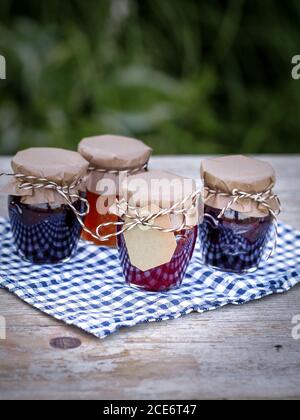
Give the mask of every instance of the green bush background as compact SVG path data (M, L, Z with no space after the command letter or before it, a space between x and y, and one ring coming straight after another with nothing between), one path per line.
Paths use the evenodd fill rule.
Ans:
M300 82L291 79L291 57L300 53L300 0L278 1L247 0L217 1L179 0L120 0L26 1L1 0L0 37L0 52L7 60L7 81L0 81L0 154L8 154L29 146L54 146L74 148L82 137L98 134L111 133L133 136L142 139L155 148L156 153L168 154L187 153L300 153Z

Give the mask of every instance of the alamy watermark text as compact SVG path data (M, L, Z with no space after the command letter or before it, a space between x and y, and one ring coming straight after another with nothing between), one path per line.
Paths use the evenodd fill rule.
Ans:
M6 338L6 321L5 317L1 316L0 317L0 340L5 340Z
M295 80L299 80L300 78L300 55L295 55L292 59L292 61L291 61L293 65L292 72L292 78Z
M294 326L292 330L292 338L295 340L300 340L300 315L293 316L292 323Z
M0 55L0 78L1 80L5 80L6 78L6 60L4 56Z

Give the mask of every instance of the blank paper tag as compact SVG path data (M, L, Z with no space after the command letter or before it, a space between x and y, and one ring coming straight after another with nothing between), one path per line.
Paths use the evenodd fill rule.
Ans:
M173 256L177 246L175 235L174 233L166 233L156 230L137 226L133 229L125 232L124 235L130 259L132 265L144 272L170 262ZM155 221L155 225L167 229L171 229L171 224L170 217L167 215L159 217ZM154 211L153 207L151 210L155 212L160 210L157 207ZM126 222L130 221L128 218Z

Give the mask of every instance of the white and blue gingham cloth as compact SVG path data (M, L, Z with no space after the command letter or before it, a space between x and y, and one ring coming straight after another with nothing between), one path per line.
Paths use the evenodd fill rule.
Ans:
M194 311L202 312L219 308L228 304L242 304L275 293L283 293L300 282L300 233L283 224L279 224L279 239L276 253L263 268L252 274L242 276L211 270L201 264L198 245L181 288L167 293L152 293L135 290L125 284L116 250L101 248L81 242L76 256L67 263L53 266L47 265L43 266L27 263L20 259L15 251L8 221L0 218L0 286L4 287L32 306L68 324L76 326L100 338L105 337L123 327L129 327L141 323L173 319Z

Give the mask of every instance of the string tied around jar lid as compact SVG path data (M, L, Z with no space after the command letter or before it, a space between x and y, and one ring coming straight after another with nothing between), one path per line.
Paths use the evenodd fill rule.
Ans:
M111 170L107 169L102 169L91 166L87 169L89 173L94 172L106 174L117 175L121 174L128 175L134 175L139 173L142 171L148 171L148 167L149 163L148 161L142 165L132 169L122 169L118 170L112 169Z
M95 234L85 227L83 219L90 211L90 206L88 200L77 193L72 192L75 190L76 191L81 184L85 182L85 177L76 179L75 181L68 185L60 185L57 183L46 178L42 178L34 176L21 174L9 173L0 173L0 177L4 176L13 177L19 182L18 188L22 191L38 190L43 189L49 190L53 190L59 194L64 200L74 213L80 225L83 230L91 235L96 239L100 239ZM82 211L77 210L73 204L73 200L77 201L78 200L86 206L86 210Z
M271 184L267 190L257 193L249 193L242 191L238 189L233 189L231 194L220 191L215 190L209 187L204 187L204 190L210 194L222 196L232 198L223 208L218 216L219 221L231 207L240 200L244 200L247 199L259 204L266 208L269 212L269 214L273 216L274 220L275 228L275 238L274 245L270 253L269 257L273 255L276 250L277 246L278 228L278 216L281 212L281 208L282 208L280 199L277 195L273 193L274 184ZM269 203L270 200L275 200L278 208L277 212L273 210Z
M104 241L113 237L117 237L122 234L133 229L138 226L159 231L165 233L173 233L190 228L187 222L189 214L194 211L197 211L197 203L200 196L201 198L201 190L198 190L186 196L183 200L178 201L170 207L165 209L162 209L156 212L147 211L145 214L138 208L129 204L124 198L120 200L116 198L115 207L115 213L121 218L128 219L115 222L109 222L100 224L96 230L97 235ZM183 221L180 226L169 228L167 229L155 224L155 222L158 218L168 215L180 215L183 217ZM117 227L120 226L123 228L113 233L101 237L101 229L111 226ZM187 209L185 205L190 201L191 203Z
M231 193L222 192L222 191L215 190L209 187L204 187L204 190L208 193L214 195L231 198L231 199L222 209L218 216L218 220L222 218L228 210L232 208L232 206L240 200L244 200L247 199L259 204L266 208L269 212L274 218L276 220L281 211L281 202L278 195L274 194L273 191L274 184L271 184L267 190L257 193L249 193L242 191L238 189L234 189ZM274 211L269 203L270 200L275 200L278 207L278 211Z

